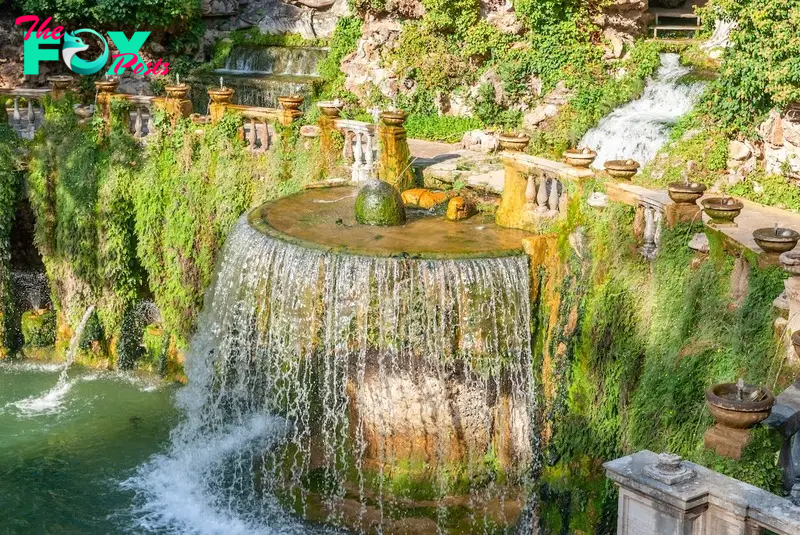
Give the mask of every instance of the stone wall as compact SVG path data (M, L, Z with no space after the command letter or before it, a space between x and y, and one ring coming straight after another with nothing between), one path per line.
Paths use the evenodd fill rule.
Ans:
M759 132L764 142L764 149L765 169L767 173L787 176L794 179L800 179L800 104L791 107L782 113L778 110L773 110L766 121L759 127Z
M327 38L331 37L339 18L349 14L348 0L203 0L203 14L207 19L207 26L212 35L222 32L257 27L263 34L285 34L296 33L307 39Z

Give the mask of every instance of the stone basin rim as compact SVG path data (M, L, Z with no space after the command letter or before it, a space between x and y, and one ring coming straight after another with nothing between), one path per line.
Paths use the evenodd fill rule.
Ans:
M771 228L761 228L752 232L755 239L768 242L785 243L797 242L800 238L800 233L791 229L778 227L778 232L789 231L789 235L775 235L775 229Z
M713 386L706 391L706 398L708 403L715 406L726 410L738 412L760 412L769 410L775 403L775 397L769 389L750 384L745 384L742 391L748 393L758 389L767 394L767 398L762 401L756 402L733 400L722 397L725 393L737 392L737 384L733 383L721 383Z
M526 253L521 238L517 247L475 251L445 252L410 252L404 251L390 252L382 251L370 252L338 245L332 245L291 235L275 227L266 220L266 215L272 205L277 202L297 197L312 191L342 189L347 187L320 188L315 190L305 190L265 203L250 210L246 216L249 225L255 230L271 238L293 245L334 255L367 258L380 258L404 260L472 260L517 257L525 257ZM406 225L395 227L385 227L364 225L364 227L373 228L378 231L390 228L402 228ZM442 220L445 224L459 225L464 223Z
M701 203L704 207L719 211L740 211L744 208L744 204L739 200L732 197L726 198L735 200L732 204L727 204L722 197L711 197L702 200Z

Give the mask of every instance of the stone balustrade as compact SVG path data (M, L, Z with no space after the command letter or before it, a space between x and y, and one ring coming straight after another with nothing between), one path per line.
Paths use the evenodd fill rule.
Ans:
M534 231L539 230L544 223L565 216L569 197L567 185L569 181L579 182L594 175L591 170L580 168L518 152L508 151L501 154L504 167L504 184L501 204L497 214L497 223L502 226Z
M345 141L343 151L344 162L351 168L351 180L355 183L360 183L377 177L376 164L378 157L378 145L376 134L376 129L374 124L354 120L336 119L333 124L344 136Z
M0 89L0 99L13 98L13 108L5 109L5 113L0 113L0 122L7 122L23 139L32 139L36 130L40 127L44 116L44 109L40 101L46 95L52 92L50 88L40 89L17 88L15 89ZM19 102L24 99L25 103L22 107Z
M779 535L791 535L800 533L800 509L790 501L753 486L676 457L646 451L604 463L606 474L619 488L618 521L617 534L624 535L760 535L768 531Z
M136 139L143 139L150 135L154 130L153 118L154 108L161 99L152 96L132 95L124 95L124 99L128 101L131 105L130 116L130 131Z

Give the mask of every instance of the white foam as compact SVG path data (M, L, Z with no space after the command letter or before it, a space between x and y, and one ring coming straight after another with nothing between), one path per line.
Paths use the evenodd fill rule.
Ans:
M149 462L139 467L135 475L122 483L122 488L137 492L133 514L136 528L155 533L211 535L263 535L279 533L308 533L300 523L281 511L277 503L256 514L247 514L227 497L218 492L222 473L227 473L226 466L239 460L247 463L247 452L264 451L281 439L281 433L284 426L282 419L264 415L254 415L238 425L229 425L219 432L207 435L187 421L173 433L172 444L168 452L154 456Z
M66 396L75 384L77 383L78 379L69 379L66 374L66 370L63 371L56 385L44 394L39 396L32 396L15 402L11 402L6 405L6 408L15 408L20 416L27 417L32 417L40 415L59 413L64 403Z
M580 147L588 147L597 151L598 155L592 166L601 169L606 161L620 159L633 159L644 165L652 160L668 139L670 129L680 117L691 111L706 85L702 82L687 84L681 83L680 79L691 71L681 64L678 54L661 54L662 64L654 78L648 81L641 97L614 110L600 121L598 125L586 133L579 144Z

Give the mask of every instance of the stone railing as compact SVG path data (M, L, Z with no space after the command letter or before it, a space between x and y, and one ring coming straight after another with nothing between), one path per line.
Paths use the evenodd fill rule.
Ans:
M252 107L236 105L228 105L226 109L240 113L243 118L243 124L240 130L240 136L246 141L251 152L259 153L267 150L275 144L277 134L275 130L272 126L273 123L281 123L284 118L284 110L280 109Z
M8 98L13 99L12 108L5 109L5 113L0 113L0 122L7 122L23 139L32 139L36 130L40 127L44 116L44 109L40 102L41 98L50 93L52 89L28 89L24 88L10 89L0 89L0 99L4 100ZM25 101L24 105L20 105L21 99Z
M604 463L607 477L619 486L618 535L762 535L766 530L781 535L800 534L800 509L790 501L753 486L668 454L657 455L649 450Z
M566 207L569 199L566 185L567 181L578 181L593 176L592 170L579 168L514 151L508 151L501 154L504 167L504 185L501 203L497 213L497 223L502 226L532 230L538 230L543 223L566 215Z
M333 124L344 136L345 141L343 151L344 162L351 168L351 180L355 183L363 182L377 177L376 164L378 157L378 145L375 124L352 120L336 119Z
M153 117L154 107L159 100L159 97L138 95L124 95L123 98L131 104L130 117L130 131L136 139L145 139L150 133L154 131Z

